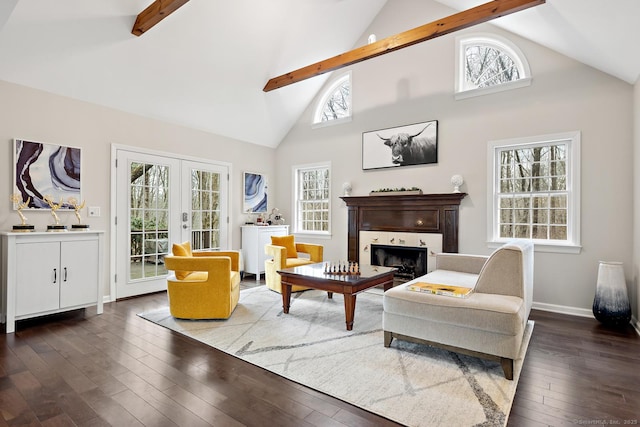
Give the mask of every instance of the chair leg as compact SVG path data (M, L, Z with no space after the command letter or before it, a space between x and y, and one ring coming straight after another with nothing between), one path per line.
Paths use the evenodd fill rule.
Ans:
M384 346L386 347L390 347L390 345L393 339L393 335L392 333L388 331L384 331Z
M513 380L514 368L514 360L512 359L505 358L501 358L500 361L504 374L505 378L509 380Z

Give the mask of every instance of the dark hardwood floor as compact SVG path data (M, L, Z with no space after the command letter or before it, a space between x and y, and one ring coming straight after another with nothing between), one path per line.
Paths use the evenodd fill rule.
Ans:
M297 384L139 318L136 314L166 305L166 294L158 293L106 304L103 315L96 315L93 309L19 322L16 334L0 335L0 426L207 426L391 426L397 424ZM628 425L640 423L640 338L631 327L621 331L605 330L596 320L535 311L531 315L536 323L509 420L508 426L562 426L614 424ZM250 275L242 287L256 286Z

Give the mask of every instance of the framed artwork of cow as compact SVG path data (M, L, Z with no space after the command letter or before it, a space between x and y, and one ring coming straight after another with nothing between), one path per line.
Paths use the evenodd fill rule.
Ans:
M416 165L437 163L438 155L438 120L424 122L392 128L382 129L363 133L362 142L362 169L364 170Z

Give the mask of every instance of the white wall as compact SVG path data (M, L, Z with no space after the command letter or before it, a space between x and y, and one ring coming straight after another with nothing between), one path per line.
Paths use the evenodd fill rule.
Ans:
M245 216L241 214L242 188L242 172L246 170L265 173L268 177L274 174L274 149L243 142L142 117L78 101L22 86L0 81L0 166L0 196L5 201L0 204L0 230L10 230L13 224L19 224L20 220L9 199L13 187L13 139L17 138L78 147L82 148L82 196L86 201L86 206L97 206L101 208L101 218L88 218L86 210L81 214L92 229L105 230L105 275L109 274L110 235L112 228L109 223L110 201L110 166L111 144L140 147L204 159L226 162L232 165L230 210L231 216L232 249L240 249L240 226L245 222ZM31 211L23 211L28 220L39 230L44 230L51 221L50 211ZM61 223L68 224L75 222L75 215L59 212ZM109 291L109 276L105 276L105 296Z
M325 244L325 258L342 259L346 258L346 209L339 197L343 181L353 182L353 195L367 195L369 191L383 187L419 187L426 193L451 192L450 177L457 173L466 178L462 190L469 193L460 206L460 252L491 253L486 243L487 175L486 165L487 141L579 130L582 134L582 251L579 255L536 253L534 301L541 307L590 315L599 260L623 261L631 278L632 226L633 141L632 126L633 86L519 37L485 24L463 32L493 32L506 36L520 47L529 61L534 79L530 87L458 101L453 99L455 38L458 34L445 36L352 66L353 121L346 124L316 129L310 127L314 105L309 108L277 149L276 203L287 219L291 217L291 166L331 159L333 168L332 187L334 198L332 213L332 239L318 242ZM439 121L439 164L370 171L361 170L361 132L421 122L435 119ZM365 44L368 33L376 33L380 39L454 12L436 3L420 0L390 0L364 35L361 44Z

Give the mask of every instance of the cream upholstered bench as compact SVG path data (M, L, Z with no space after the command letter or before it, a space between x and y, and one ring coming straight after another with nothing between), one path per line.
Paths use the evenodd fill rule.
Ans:
M514 240L500 247L489 256L484 256L442 253L437 255L436 269L426 275L386 291L383 298L383 326L385 347L390 347L393 338L429 344L465 354L500 361L506 378L513 379L513 362L519 352L531 308L533 283L533 244L527 240ZM471 287L475 290L465 298L436 295L408 290L407 286L415 282L424 282Z

